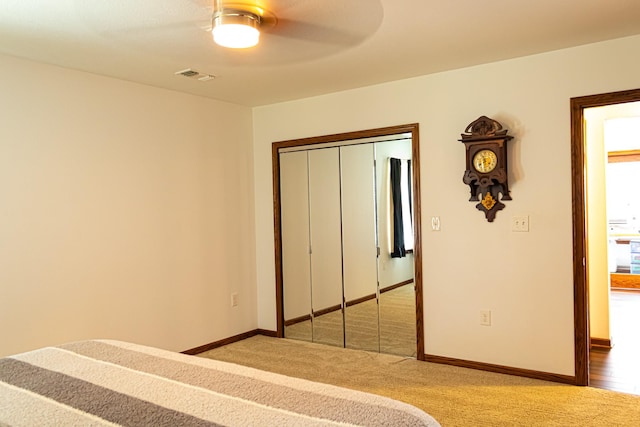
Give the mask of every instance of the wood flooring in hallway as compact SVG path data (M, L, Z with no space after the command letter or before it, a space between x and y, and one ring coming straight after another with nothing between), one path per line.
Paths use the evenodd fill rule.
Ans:
M590 352L590 385L599 388L640 395L640 290L612 290L610 302L611 334L613 347L609 349L593 347Z

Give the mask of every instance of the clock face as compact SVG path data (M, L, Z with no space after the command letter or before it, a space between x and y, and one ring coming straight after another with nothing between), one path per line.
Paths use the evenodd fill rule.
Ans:
M473 160L473 166L478 172L483 173L488 173L494 170L497 165L497 156L492 150L484 149L479 151L474 155Z

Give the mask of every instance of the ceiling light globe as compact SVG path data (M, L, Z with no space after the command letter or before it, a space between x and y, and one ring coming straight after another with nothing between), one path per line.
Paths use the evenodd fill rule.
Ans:
M252 47L258 44L260 33L258 29L260 22L258 17L249 13L235 11L231 12L222 11L214 16L212 33L215 43L221 46L229 48L247 48Z

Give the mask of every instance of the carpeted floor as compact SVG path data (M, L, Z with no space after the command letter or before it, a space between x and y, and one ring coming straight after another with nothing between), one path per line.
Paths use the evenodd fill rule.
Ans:
M342 310L334 311L314 318L313 323L309 320L285 327L285 336L288 338L342 347L346 344L347 348L416 357L417 349L415 310L415 292L413 283L380 294L379 307L375 299L347 307L344 319L344 333Z
M383 395L415 405L432 415L444 426L640 426L640 396L631 395L588 387L579 387L418 361L412 358L340 348L293 340L256 336L251 338L203 353L199 356L232 362L269 371Z

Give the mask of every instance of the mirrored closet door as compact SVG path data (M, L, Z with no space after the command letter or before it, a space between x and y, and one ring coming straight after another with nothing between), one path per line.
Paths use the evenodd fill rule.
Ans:
M274 176L276 231L278 318L278 336L337 346L416 357L423 353L421 322L421 283L416 278L416 257L419 253L419 225L414 218L420 207L415 198L417 171L410 167L417 153L417 125L406 127L388 128L389 134L370 136L363 132L312 139L274 143Z

